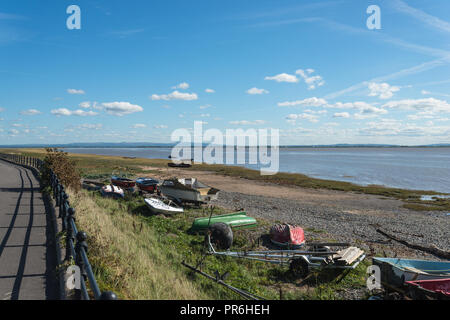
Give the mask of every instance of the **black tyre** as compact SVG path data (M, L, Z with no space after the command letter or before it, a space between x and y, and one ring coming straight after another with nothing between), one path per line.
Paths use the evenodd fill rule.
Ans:
M290 264L290 271L294 276L298 277L303 278L307 276L309 272L309 268L308 264L304 259L300 258L295 258L297 259L293 259Z
M215 248L227 250L228 249L232 246L233 240L233 233L231 227L225 223L220 222L212 224L209 228L209 231L211 243L217 247Z

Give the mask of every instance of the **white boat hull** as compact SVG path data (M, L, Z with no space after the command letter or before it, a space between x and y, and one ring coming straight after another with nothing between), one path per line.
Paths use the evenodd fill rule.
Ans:
M145 202L150 211L156 214L172 214L184 212L183 208L179 208L171 206L166 204L162 201L158 199L152 198L151 198L144 199Z

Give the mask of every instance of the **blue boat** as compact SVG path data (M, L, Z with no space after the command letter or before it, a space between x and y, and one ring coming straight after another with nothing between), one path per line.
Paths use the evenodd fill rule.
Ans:
M380 267L381 274L381 283L396 287L403 286L406 281L426 280L437 279L445 279L450 277L450 262L446 261L440 261L418 260L395 258L379 258L375 257L372 259L373 265Z

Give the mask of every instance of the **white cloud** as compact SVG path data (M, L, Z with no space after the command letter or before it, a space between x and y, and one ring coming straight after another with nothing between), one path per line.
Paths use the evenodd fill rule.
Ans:
M380 98L381 99L388 99L392 97L394 93L400 90L400 87L394 86L392 86L387 83L381 83L371 82L367 84L370 91L369 96L376 96Z
M261 94L266 94L270 92L264 89L260 89L258 88L254 87L250 89L245 92L252 95Z
M204 92L209 93L215 93L215 90L208 88L204 90L206 91Z
M279 82L284 82L295 83L299 82L299 80L295 75L291 75L286 73L282 73L274 76L267 76L263 79L268 80L273 80Z
M76 94L81 95L85 94L85 91L80 89L67 89L67 92L70 94Z
M210 117L210 114L208 113L203 113L205 114L201 114L200 117Z
M307 120L313 123L319 122L318 121L318 116L308 113L304 113L300 114L290 114L285 118L291 123L295 123L295 120L300 120L302 119Z
M168 127L167 125L155 125L154 128L159 129L164 129Z
M388 102L381 107L386 108L392 108L408 110L415 110L430 111L436 113L442 112L446 113L450 112L450 105L447 101L443 100L439 100L434 98L425 98L423 99L409 99L393 101Z
M413 7L410 6L401 0L393 0L390 4L394 6L398 10L411 16L418 20L419 20L435 28L446 32L450 32L450 23L447 22Z
M431 94L431 92L424 90L422 90L421 93L422 95L426 95Z
M21 127L24 125L17 123L13 123L12 126L15 127Z
M14 136L19 134L20 133L19 130L15 129L10 129L9 131L9 135Z
M322 106L327 105L327 101L325 99L315 97L309 98L302 100L300 100L289 102L290 101L278 103L279 108L280 107L287 106L295 106L300 105L298 106L314 107L318 107Z
M22 115L31 115L29 116L40 114L42 113L39 110L35 109L29 109L21 112L19 113Z
M176 90L171 93L166 95L165 94L161 95L154 94L151 96L151 100L197 100L198 98L197 94L195 93L182 93Z
M301 69L296 70L296 74L300 75L308 86L308 89L311 90L316 89L314 88L322 86L326 83L325 82L322 77L318 75L314 76L308 76L313 73L314 73L314 69L306 69L306 71L305 71Z
M136 129L137 128L145 128L148 126L145 124L135 124L131 127L134 128Z
M210 108L212 106L208 104L207 105L203 105L199 107L199 108L203 110L204 109Z
M189 88L189 84L185 82L183 82L177 85L172 87L172 89L182 89L184 90Z
M336 118L349 118L350 116L351 115L347 112L343 112L339 113L334 113L333 117Z
M102 105L105 109L107 113L112 115L121 116L137 112L142 112L143 110L142 106L132 104L128 102L110 102L108 103L102 103Z
M89 108L91 107L91 103L87 101L86 102L82 102L78 105L82 108Z
M237 121L231 121L228 123L235 125L258 125L263 124L266 122L263 120L257 120L251 121L243 120L239 120Z
M94 116L98 114L97 112L89 111L85 111L80 109L76 110L73 111L66 108L57 108L59 109L55 109L51 110L51 114L58 116L69 116L73 115L80 116Z
M82 124L78 126L78 128L83 129L95 130L99 130L103 128L103 125L101 124Z

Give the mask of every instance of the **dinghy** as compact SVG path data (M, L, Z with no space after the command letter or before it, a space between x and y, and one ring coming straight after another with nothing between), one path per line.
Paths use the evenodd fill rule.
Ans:
M450 262L406 259L396 258L374 258L372 260L374 265L380 266L381 276L381 282L388 285L395 286L403 286L406 281L427 280L440 280L450 278Z
M105 197L122 198L124 197L124 191L122 188L112 185L108 185L101 187L101 191L100 189L101 194Z
M150 192L153 193L157 191L157 186L159 182L158 180L150 178L139 178L136 180L136 184L138 188L142 191Z
M280 246L294 249L302 247L305 243L304 231L301 227L293 225L285 224L276 224L271 227L270 232L270 238L273 243Z
M207 229L215 223L220 223L218 222L224 223L228 225L233 229L239 229L255 227L258 224L255 218L247 216L246 211L241 211L233 213L220 215L208 217L204 217L195 219L191 227L190 232L197 232L202 231Z
M169 200L169 203L166 203L160 199L156 198L146 198L144 200L147 206L150 210L152 212L156 214L169 214L180 213L184 211L183 208L178 207Z
M126 189L131 188L133 188L135 185L135 181L132 180L127 178L122 177L112 176L111 178L111 182L113 185L121 187Z

